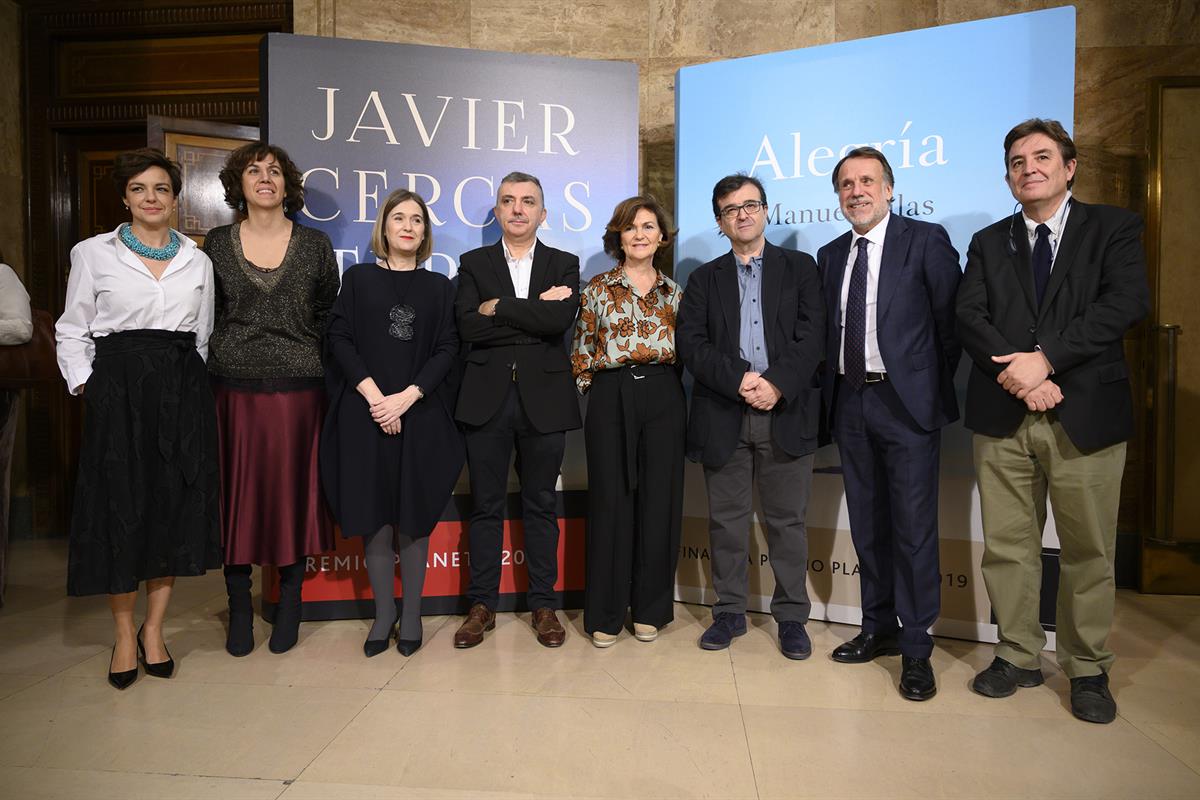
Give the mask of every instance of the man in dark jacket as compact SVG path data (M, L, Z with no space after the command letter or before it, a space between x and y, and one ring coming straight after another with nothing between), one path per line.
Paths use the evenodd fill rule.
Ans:
M816 266L812 256L767 243L764 233L767 217L765 190L756 178L735 174L721 179L713 189L712 204L716 221L731 244L730 252L697 268L688 279L677 322L677 350L694 379L686 442L687 456L703 464L709 505L712 576L717 601L713 608L714 621L701 638L701 648L721 650L746 631L749 544L753 488L758 487L775 585L770 609L778 624L781 650L788 658L803 659L811 655L811 642L805 629L811 606L806 589L807 541L805 521L820 414L820 393L815 374L824 351L824 308Z
M493 627L499 591L509 463L515 446L520 480L526 559L529 577L527 599L538 641L549 648L562 645L566 634L555 613L559 529L556 508L556 486L565 447L565 431L581 427L581 417L563 337L573 324L579 303L579 258L537 241L537 230L546 217L542 187L536 176L515 172L504 177L498 190L495 214L503 233L500 242L464 253L460 259L456 311L461 339L470 344L455 418L465 425L473 511L470 522L470 611L453 638L456 648L475 647Z
M1058 662L1071 681L1071 709L1080 720L1110 723L1117 712L1106 678L1114 658L1106 644L1115 601L1113 563L1118 508L1127 441L1133 429L1131 388L1122 343L1125 332L1146 315L1149 303L1139 217L1123 209L1081 203L1070 196L1077 163L1074 143L1058 121L1032 119L1015 126L1005 138L1006 181L1022 210L974 234L957 300L958 336L973 362L967 393L965 425L972 430L985 540L982 568L1000 638L992 664L973 679L972 690L989 697L1008 697L1019 687L1041 685L1040 652L1046 640L1039 618L1043 525L1050 496L1062 553L1055 623Z

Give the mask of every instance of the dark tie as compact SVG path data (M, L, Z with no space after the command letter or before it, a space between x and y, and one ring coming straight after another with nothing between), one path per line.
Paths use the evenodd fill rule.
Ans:
M864 384L866 375L865 360L866 296L868 273L867 241L864 236L857 241L858 250L851 274L844 316L844 342L843 355L845 379L856 389L860 389Z
M1036 238L1032 253L1032 265L1037 303L1040 308L1050 276L1052 261L1052 256L1049 238L1050 230L1046 224L1040 224L1035 228Z

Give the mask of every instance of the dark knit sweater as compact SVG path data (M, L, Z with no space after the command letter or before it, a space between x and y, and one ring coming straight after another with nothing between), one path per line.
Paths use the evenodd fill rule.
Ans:
M217 227L207 234L203 248L213 263L216 281L215 323L209 346L208 369L215 376L241 382L265 381L271 383L287 378L322 379L322 340L330 310L339 290L340 276L330 240L325 233L294 223L288 248L281 264L274 270L262 271L245 260L235 225Z

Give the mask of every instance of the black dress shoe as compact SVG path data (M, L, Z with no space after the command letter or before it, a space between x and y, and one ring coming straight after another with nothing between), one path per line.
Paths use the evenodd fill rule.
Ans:
M137 639L137 643L139 656L148 675L161 678L171 678L175 664L168 651L167 653L168 657L166 661L154 663L149 663L146 659L146 655L142 639L143 626L138 630ZM166 650L165 641L164 643L164 650Z
M882 634L877 634L862 632L851 640L840 645L833 651L831 656L833 660L843 663L866 663L879 656L887 656L900 654L897 637L894 633Z
M972 690L984 696L996 698L1008 697L1015 693L1018 687L1034 687L1042 684L1044 679L1040 669L1022 669L999 657L995 657L992 663L987 668L976 675L971 684Z
M408 657L414 654L422 645L422 639L411 640L401 639L397 639L397 651L403 656Z
M115 656L115 644L110 657L110 666L107 678L109 683L116 689L123 690L134 683L137 677L138 671L136 666L130 670L119 672L113 672L111 668L113 659Z
M899 684L899 691L904 698L915 701L923 701L932 698L937 692L934 673L929 658L918 658L902 656L902 672Z
M1113 722L1116 715L1116 705L1108 687L1108 679L1106 674L1102 673L1098 675L1074 678L1070 679L1071 687L1071 709L1074 716L1084 721L1105 724Z

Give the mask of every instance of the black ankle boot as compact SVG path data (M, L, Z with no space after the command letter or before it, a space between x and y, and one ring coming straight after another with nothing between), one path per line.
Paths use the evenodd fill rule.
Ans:
M301 593L306 564L301 561L293 564L279 567L280 584L279 601L276 609L273 630L269 640L269 648L272 653L280 654L289 651L298 641L298 629L301 619Z
M228 565L223 569L227 589L229 610L229 626L226 644L226 649L231 655L239 657L247 655L254 649L253 622L253 609L251 597L251 567L247 565Z

